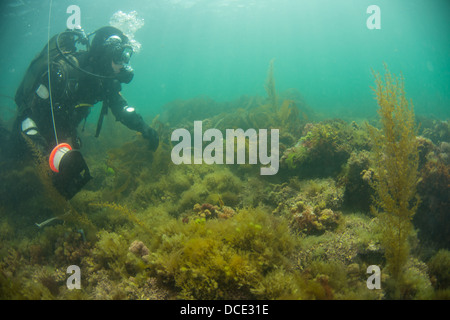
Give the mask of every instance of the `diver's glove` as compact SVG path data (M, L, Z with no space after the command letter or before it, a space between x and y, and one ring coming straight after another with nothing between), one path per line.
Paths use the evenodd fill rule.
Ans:
M149 141L149 148L153 151L154 151L158 148L159 144L159 136L157 132L152 128L150 127L146 127L141 133L144 138Z

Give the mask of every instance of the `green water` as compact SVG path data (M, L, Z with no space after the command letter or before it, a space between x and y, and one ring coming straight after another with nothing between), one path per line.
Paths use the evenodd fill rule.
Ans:
M119 10L126 12L135 10L146 24L134 35L142 45L142 51L131 59L131 63L135 70L135 80L124 88L125 97L144 114L158 112L165 103L178 99L186 99L205 94L218 101L230 101L242 95L265 95L263 85L270 59L275 59L276 88L280 91L290 88L296 88L312 108L334 115L351 114L357 117L374 114L376 107L369 87L373 81L371 69L382 70L384 61L394 73L402 72L406 80L406 90L416 107L416 112L439 118L449 116L450 48L449 26L450 2L443 0L384 1L348 0L343 1L307 0L252 0L230 1L223 0L185 1L180 0L76 1L81 10L81 24L88 33L108 23L113 13ZM11 0L2 2L1 38L3 44L0 56L0 94L9 96L13 95L32 57L41 50L46 41L49 9L49 1L25 1ZM73 1L53 1L50 34L64 30L69 14L65 11ZM381 30L369 30L365 24L370 15L365 11L373 3L381 8ZM2 97L2 105L14 108L13 102Z

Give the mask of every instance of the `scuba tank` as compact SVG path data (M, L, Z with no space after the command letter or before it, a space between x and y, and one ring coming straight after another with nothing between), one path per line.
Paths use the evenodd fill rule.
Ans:
M53 36L37 56L32 60L20 85L16 92L15 101L18 107L19 114L29 107L27 102L32 100L32 96L37 88L37 84L43 74L47 73L48 67L48 61L55 61L59 56L70 61L70 65L75 62L66 56L76 52L77 52L76 42L80 42L88 46L89 41L81 29L78 31L66 31Z

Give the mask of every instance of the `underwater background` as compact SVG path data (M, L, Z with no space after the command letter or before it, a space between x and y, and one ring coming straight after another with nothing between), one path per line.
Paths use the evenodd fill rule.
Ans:
M17 110L13 98L31 60L43 49L48 37L65 30L71 4L81 8L81 25L88 34L110 23L112 16L121 10L134 23L142 24L133 34L141 49L130 59L136 76L122 91L127 100L160 135L161 143L156 153L146 149L140 136L124 127L109 114L99 138L93 138L101 106L95 106L82 133L82 152L95 178L69 202L62 198L49 182L45 166L32 157L14 162L0 159L0 299L448 299L450 295L449 209L450 187L450 45L449 26L450 2L445 0L373 0L211 0L53 1L49 20L50 1L6 0L0 3L0 36L3 43L0 58L0 126L10 129ZM171 160L171 133L178 128L193 129L194 120L203 120L203 129L216 128L223 132L230 128L280 129L280 169L276 176L260 176L259 165L174 165ZM66 288L67 266L79 265L83 276L80 291ZM381 289L369 290L366 284L369 265L381 266ZM377 5L381 10L381 30L367 28L368 6ZM412 101L415 107L384 96L376 88L392 90ZM396 128L399 150L386 148L389 128ZM397 169L383 176L387 160L399 163ZM405 88L388 77L402 74ZM406 206L403 212L386 199ZM382 107L399 106L389 113ZM57 217L41 227L35 224Z
M396 74L401 71L408 80L407 91L416 104L416 112L441 117L448 117L450 67L449 62L448 12L450 4L446 0L382 1L373 2L362 0L330 1L271 0L251 1L206 0L202 1L152 1L138 0L126 2L78 1L53 1L50 35L63 31L69 16L66 12L67 6L75 4L81 8L81 25L88 34L109 23L110 17L119 10L128 13L134 10L145 24L137 31L134 38L142 44L141 52L133 57L132 64L135 70L134 84L124 87L125 96L144 113L158 112L165 103L178 99L188 99L203 94L219 101L228 101L243 95L265 94L262 84L270 60L276 59L277 87L281 90L292 88L299 89L307 102L325 113L338 114L373 115L377 108L367 87L372 84L371 68L379 69L384 60ZM2 1L2 18L0 24L3 46L0 59L2 95L13 96L30 61L43 47L47 38L49 1L8 1ZM382 10L381 30L369 30L365 24L369 16L365 11L370 4L377 4Z

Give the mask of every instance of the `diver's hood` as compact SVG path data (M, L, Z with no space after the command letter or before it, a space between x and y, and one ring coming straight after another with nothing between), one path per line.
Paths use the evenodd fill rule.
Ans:
M131 56L132 52L131 46L128 37L121 31L114 27L106 26L97 30L91 44L89 52L90 60L93 60L93 66L96 70L95 71L100 74L106 76L114 76L111 64L113 60L117 63L122 64L127 64ZM131 70L131 67L124 66L124 69ZM127 80L131 81L128 76ZM126 83L125 81L120 81Z

